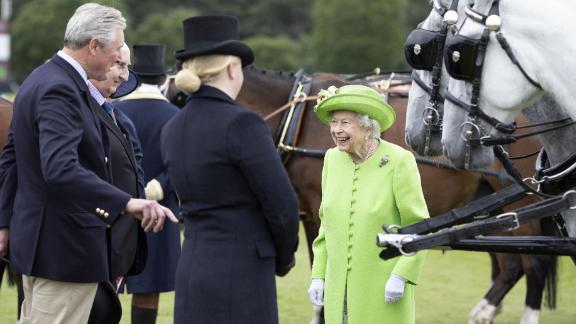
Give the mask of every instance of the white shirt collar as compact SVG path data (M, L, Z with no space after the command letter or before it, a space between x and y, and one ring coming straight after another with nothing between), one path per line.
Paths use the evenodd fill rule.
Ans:
M71 65L81 76L88 84L88 79L87 74L83 67L73 58L60 49L57 53L58 57L59 56Z
M138 87L139 92L146 93L154 93L161 94L160 88L159 86L150 84L142 83L139 88Z
M97 101L100 106L106 101L105 97L101 94L99 90L89 81L86 83L88 84L88 88L92 97Z
M58 57L59 56L71 65L81 76L85 80L92 97L97 101L100 106L107 100L104 97L100 92L88 79L86 71L83 68L76 60L69 55L61 50L57 52Z

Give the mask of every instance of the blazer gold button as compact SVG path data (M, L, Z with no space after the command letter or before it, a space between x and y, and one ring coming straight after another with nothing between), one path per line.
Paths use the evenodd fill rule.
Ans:
M100 208L96 208L96 213L100 214L101 209Z
M103 216L106 218L110 217L109 216L109 213L106 212L106 214L105 212Z

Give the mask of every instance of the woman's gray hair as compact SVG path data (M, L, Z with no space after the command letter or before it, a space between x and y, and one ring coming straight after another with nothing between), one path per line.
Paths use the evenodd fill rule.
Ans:
M361 126L365 129L371 131L370 138L377 139L381 138L380 137L381 132L380 125L376 120L371 118L367 115L354 112L356 115L357 120L359 121ZM331 117L333 115L335 111L333 111L328 113Z
M92 38L95 38L102 46L106 46L116 38L116 33L118 29L124 30L126 27L126 21L119 10L109 7L94 3L87 3L78 7L72 17L68 20L64 38L64 46L70 49L75 50L79 49L87 45Z
M379 123L375 120L364 114L357 113L357 118L359 121L362 127L366 129L371 131L371 135L370 137L374 139L379 139L380 137L381 132Z

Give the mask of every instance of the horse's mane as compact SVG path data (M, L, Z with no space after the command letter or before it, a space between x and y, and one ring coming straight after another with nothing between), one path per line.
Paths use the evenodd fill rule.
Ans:
M246 67L245 71L250 72L248 71L253 71L256 73L267 75L273 75L288 78L294 78L296 73L294 72L283 71L273 70L268 69L255 66L256 65L251 65L247 67Z

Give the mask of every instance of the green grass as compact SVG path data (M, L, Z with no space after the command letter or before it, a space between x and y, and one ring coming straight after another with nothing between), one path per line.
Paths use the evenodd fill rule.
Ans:
M12 101L13 102L15 98L16 94L17 93L3 93L1 96L8 100Z
M490 284L490 262L487 254L483 253L450 251L444 254L438 251L430 251L420 285L416 288L417 312L417 323L426 324L436 324L466 323L469 310L482 298ZM303 233L301 230L301 242L297 256L297 265L286 277L278 279L278 298L281 324L308 324L312 314L312 308L309 303L306 291L309 283L310 269ZM541 323L570 324L575 322L576 312L573 307L576 303L576 268L568 258L562 257L559 264L558 307L554 312L544 308L541 317ZM525 279L522 279L505 299L503 311L496 320L500 324L519 323L523 310L525 291ZM16 323L16 290L3 285L0 291L0 323ZM172 312L173 294L161 294L160 308L157 324L172 324ZM122 295L121 299L125 313L121 323L130 324L130 295Z

